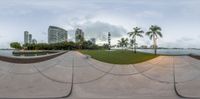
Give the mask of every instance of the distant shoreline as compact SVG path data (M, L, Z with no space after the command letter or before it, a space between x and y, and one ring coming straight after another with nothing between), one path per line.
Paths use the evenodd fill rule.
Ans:
M174 49L187 50L200 50L200 48L164 48L160 47L162 48L157 48L158 50L161 49ZM54 51L52 50L23 50L24 51ZM1 49L0 50L14 50L16 49L12 49L6 48L5 49L3 48ZM136 48L139 49L154 49L152 48ZM119 48L113 48L116 49L121 49ZM22 50L18 50L18 51L22 51Z
M1 50L16 50L14 49L0 49Z

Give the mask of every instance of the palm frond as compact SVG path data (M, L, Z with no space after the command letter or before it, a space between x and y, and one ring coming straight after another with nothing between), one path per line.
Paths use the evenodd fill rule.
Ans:
M148 31L147 33L146 31L146 35L149 36L152 34L152 31Z
M129 32L127 33L129 36L133 34L133 32Z
M156 25L153 27L157 30L161 31L162 30L161 27L160 27Z
M157 32L157 33L162 39L163 36L161 32Z
M154 35L151 35L149 36L152 41L153 36Z
M138 33L145 33L143 32L145 31L142 30L138 31Z
M137 34L137 36L142 37L144 36L141 34Z
M153 36L153 35L156 36L156 39L159 35L159 37L163 37L162 33L161 32L162 29L158 26L156 25L151 25L151 27L150 27L148 32L146 34L148 37L149 35L151 39Z

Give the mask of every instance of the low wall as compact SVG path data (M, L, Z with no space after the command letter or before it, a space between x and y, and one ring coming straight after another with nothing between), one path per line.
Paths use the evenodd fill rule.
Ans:
M200 60L200 56L198 55L194 55L190 54L192 55L188 55L193 58L198 59Z
M4 56L0 56L0 60L3 61L14 63L26 64L31 63L35 63L44 61L54 58L63 54L67 52L65 51L61 51L63 52L57 52L59 53L45 55L41 56L29 57L12 57Z

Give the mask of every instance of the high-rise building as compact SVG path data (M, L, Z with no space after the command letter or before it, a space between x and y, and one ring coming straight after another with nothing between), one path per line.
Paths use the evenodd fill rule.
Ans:
M32 34L29 34L28 37L28 41L30 42L27 42L31 44L32 42Z
M90 41L94 44L96 44L96 39L95 38L91 38Z
M32 39L32 44L37 44L37 40L36 39Z
M32 33L31 35L28 31L24 31L24 44L30 44L35 43L35 40L37 43L36 39L32 39Z
M53 26L49 26L48 33L48 43L57 43L67 41L68 35L67 36L67 31L59 27Z
M28 31L24 31L24 44L28 44L29 42L29 35Z
M79 41L84 40L84 33L81 29L77 28L75 34L75 41L77 42L81 42Z

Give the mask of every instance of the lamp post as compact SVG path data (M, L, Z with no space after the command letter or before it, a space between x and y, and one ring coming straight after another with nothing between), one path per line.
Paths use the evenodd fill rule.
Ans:
M109 48L107 49L111 50L111 35L109 31L108 34L108 46Z

